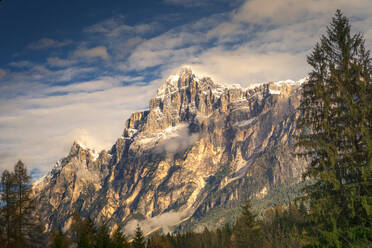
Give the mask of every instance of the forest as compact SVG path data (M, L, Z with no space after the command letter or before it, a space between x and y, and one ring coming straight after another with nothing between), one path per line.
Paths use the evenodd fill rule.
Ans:
M89 219L83 219L76 211L69 231L53 230L47 234L43 233L43 226L39 215L35 212L32 198L31 179L24 164L19 160L12 171L4 170L1 178L0 247L54 247L97 247L117 248L121 247L148 248L181 248L266 247L372 247L372 143L371 134L372 100L371 77L372 69L369 49L365 49L365 40L361 33L352 34L350 20L338 9L325 33L314 47L307 60L312 69L303 85L298 126L301 131L297 138L299 150L298 156L305 156L309 163L302 180L312 182L303 187L301 196L287 206L278 205L266 210L262 216L257 215L252 209L250 200L241 205L241 214L234 223L225 225L214 230L205 229L201 232L182 232L168 233L156 232L145 237L139 225L132 239L127 237L120 228L111 233L105 223L95 223Z

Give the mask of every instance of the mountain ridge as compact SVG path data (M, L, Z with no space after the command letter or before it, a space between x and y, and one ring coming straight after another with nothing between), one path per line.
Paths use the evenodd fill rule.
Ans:
M254 88L228 87L213 82L210 78L197 76L187 67L181 70L178 76L170 76L158 90L156 96L150 100L149 109L133 113L125 123L123 133L109 151L94 152L74 142L70 152L46 177L34 183L35 198L48 229L55 227L67 230L71 222L71 217L75 209L82 215L100 222L106 221L111 228L116 228L119 222L129 234L138 222L145 226L145 232L161 227L165 230L184 219L180 228L196 223L214 209L236 207L246 197L257 199L263 198L278 186L290 181L297 181L307 163L293 156L295 127L301 82L286 81L264 84Z

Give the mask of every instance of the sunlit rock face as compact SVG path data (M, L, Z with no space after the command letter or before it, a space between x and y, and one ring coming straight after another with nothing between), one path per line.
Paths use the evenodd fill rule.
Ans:
M163 85L158 89L157 94L149 103L149 110L132 114L125 124L123 134L109 151L94 152L76 143L72 146L70 154L65 158L59 161L50 174L34 183L34 188L37 205L49 229L53 227L67 230L71 222L71 218L75 210L85 217L89 217L98 222L106 222L113 228L121 224L129 233L137 221L141 221L146 232L175 225L185 226L189 223L196 223L215 208L230 208L238 206L246 198L261 199L279 186L297 183L307 163L294 156L297 110L300 99L300 83L289 81L263 84L254 88L242 88L238 86L226 86L214 83L210 78L197 77L190 69L185 68L180 71L179 75L169 77Z

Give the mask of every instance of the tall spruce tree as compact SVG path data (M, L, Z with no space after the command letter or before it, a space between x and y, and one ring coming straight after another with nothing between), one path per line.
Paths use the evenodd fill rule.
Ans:
M6 239L7 247L43 247L44 243L43 228L38 219L38 216L35 211L34 204L31 198L31 188L30 177L27 172L27 170L22 161L18 161L14 167L14 171L11 173L5 170L2 175L1 187L2 191L1 198L1 216L5 221Z
M113 248L129 248L130 246L130 245L127 239L127 236L122 232L120 227L118 227L114 232L112 236L112 238Z
M308 239L312 247L341 247L362 246L372 241L372 173L371 108L372 104L371 77L372 68L369 53L365 48L365 42L362 34L350 35L351 27L348 19L338 9L326 33L316 45L307 60L313 69L309 75L309 79L303 86L303 93L300 107L301 115L299 122L299 126L302 131L298 138L298 145L306 151L302 154L309 158L311 162L304 176L312 179L314 183L304 188L305 199L310 205L309 223L311 227Z
M52 240L50 246L52 248L67 248L71 245L69 245L69 241L66 236L59 230L53 230L52 233Z
M131 244L133 248L145 248L146 246L145 238L141 229L139 225L137 225L136 229L135 236Z
M1 223L3 223L0 228L2 229L2 242L4 245L4 247L10 247L14 246L15 240L14 218L15 216L15 205L14 178L13 174L6 170L2 173L1 182L1 204L2 208L0 213Z
M246 201L241 207L241 215L238 219L234 227L232 241L233 239L233 247L239 248L250 247L262 247L262 235L261 231L260 226L257 220L256 221L257 215L252 212L252 206L250 201Z

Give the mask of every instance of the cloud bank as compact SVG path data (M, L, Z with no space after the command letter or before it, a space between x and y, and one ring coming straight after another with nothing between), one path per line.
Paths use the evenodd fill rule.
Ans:
M176 225L178 223L188 217L188 215L193 211L190 209L185 209L187 210L182 210L177 212L175 211L170 211L159 215L149 219L140 221L138 220L133 220L129 221L125 227L125 232L129 235L133 235L135 232L137 225L139 225L144 233L145 235L160 229L165 233L172 231L172 226Z
M86 27L82 31L83 39L78 40L67 37L61 41L57 39L42 37L37 41L26 46L25 50L43 51L44 60L34 60L18 55L11 58L8 64L0 67L0 171L13 166L18 159L23 159L30 169L38 169L41 174L47 172L55 161L66 155L73 141L80 140L96 150L108 149L120 135L126 118L134 111L147 108L149 99L156 93L156 89L170 73L180 66L186 64L219 82L228 83L239 83L244 86L261 82L291 79L295 80L305 77L310 69L306 62L306 57L325 30L338 7L351 19L352 31L364 33L368 50L372 48L372 1L366 0L347 1L343 0L312 0L306 1L284 0L280 1L264 0L250 0L246 1L234 1L236 8L231 11L221 11L192 19L171 13L156 15L146 22L128 23L126 18L120 14ZM164 0L163 4L181 7L185 9L199 8L201 4L212 7L214 1L192 1ZM162 145L161 149L171 152L181 149L176 138L171 143ZM222 0L215 0L220 4L227 3Z

